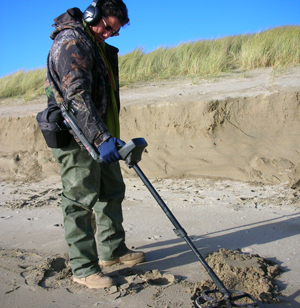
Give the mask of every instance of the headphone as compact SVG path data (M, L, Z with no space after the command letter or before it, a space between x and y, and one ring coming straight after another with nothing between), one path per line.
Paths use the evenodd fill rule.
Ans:
M84 11L83 15L83 19L88 25L93 26L97 25L102 17L102 13L101 10L97 5L99 1L100 0L93 0L92 4Z

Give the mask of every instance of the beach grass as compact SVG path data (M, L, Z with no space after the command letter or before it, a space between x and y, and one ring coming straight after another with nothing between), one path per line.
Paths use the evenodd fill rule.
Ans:
M120 86L126 86L140 82L160 80L183 76L190 77L198 79L205 78L217 77L225 73L229 73L237 70L242 72L259 68L271 67L275 69L283 69L295 66L300 64L300 26L283 26L252 34L237 35L207 40L200 40L192 42L183 43L173 47L160 47L149 53L145 53L142 48L137 48L130 53L119 56ZM18 97L23 96L25 100L29 100L44 93L44 82L46 71L45 67L37 70L22 71L0 78L0 98Z

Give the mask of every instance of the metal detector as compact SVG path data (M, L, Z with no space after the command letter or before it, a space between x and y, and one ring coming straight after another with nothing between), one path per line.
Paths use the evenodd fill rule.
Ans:
M228 290L219 279L201 255L185 231L171 212L137 164L141 159L142 153L148 144L144 138L134 138L119 150L119 154L129 168L133 168L157 202L175 227L174 231L176 235L183 238L204 267L218 289L203 291L200 296L196 298L195 303L199 308L205 308L209 307L213 308L220 307L239 307L252 308L257 307L258 302L254 297L247 293L235 290Z

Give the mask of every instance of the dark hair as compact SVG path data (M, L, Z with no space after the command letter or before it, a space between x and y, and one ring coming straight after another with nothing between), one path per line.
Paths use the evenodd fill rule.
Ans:
M116 17L122 26L129 23L128 11L126 6L124 2L121 0L100 0L98 5L101 8L102 14L105 17L112 16Z

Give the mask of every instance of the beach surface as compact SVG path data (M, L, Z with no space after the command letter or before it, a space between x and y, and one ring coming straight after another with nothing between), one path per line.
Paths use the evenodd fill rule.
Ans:
M300 307L300 301L300 215L299 211L300 155L299 133L300 129L300 68L293 68L283 71L268 69L226 75L216 79L202 80L181 78L157 82L151 82L121 89L121 138L127 142L132 138L144 137L148 144L139 165L207 262L227 288L245 291L259 300L259 307ZM183 240L173 232L174 227L133 170L120 162L127 189L123 206L124 224L127 246L132 249L146 251L146 262L132 267L121 265L103 268L103 272L115 279L117 285L108 290L92 290L74 283L69 265L60 204L61 187L59 169L38 128L35 115L46 107L46 99L42 97L28 102L21 99L0 101L0 252L0 307L24 307L139 307L196 307L194 301L204 287L212 288L211 279L199 261Z

